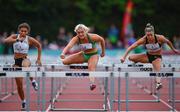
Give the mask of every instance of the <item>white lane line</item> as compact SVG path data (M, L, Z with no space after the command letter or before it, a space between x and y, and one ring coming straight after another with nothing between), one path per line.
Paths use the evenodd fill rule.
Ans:
M160 102L161 102L171 109L173 109L173 107L163 100L159 98ZM157 96L155 95L151 95L155 98L157 98ZM175 109L174 110L175 112L179 112Z
M109 98L107 96L107 103L109 110L111 110Z
M7 94L7 95L0 99L0 102L2 102L8 98L18 92L16 91L18 90L14 90L13 92Z
M165 105L171 109L173 109L173 107L167 103L165 103L167 102L159 98L160 102L161 102ZM143 89L146 93L150 94L151 93L149 89ZM155 98L157 98L157 96L153 94L152 96ZM175 109L174 110L175 112L179 112Z

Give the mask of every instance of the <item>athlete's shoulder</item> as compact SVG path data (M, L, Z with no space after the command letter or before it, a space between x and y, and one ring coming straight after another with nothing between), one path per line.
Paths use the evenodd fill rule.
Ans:
M155 34L156 37L160 37L160 38L165 36L160 34Z
M29 41L36 40L35 38L28 35L26 36Z
M98 34L92 33L87 33L87 35L92 36L98 36Z
M95 38L102 37L100 35L93 33L88 33L88 34L91 38Z
M143 41L146 40L146 35L145 35L140 38L138 39Z
M79 39L77 35L75 36L73 36L70 41L73 42L78 42Z
M156 34L155 36L157 37L158 41L160 41L165 40L165 36L164 35Z
M137 39L136 43L139 45L144 44L145 44L146 40L146 35L143 36Z
M73 36L71 40L78 40L79 39L77 35L75 36Z
M146 35L145 35L140 38L144 39L146 38Z

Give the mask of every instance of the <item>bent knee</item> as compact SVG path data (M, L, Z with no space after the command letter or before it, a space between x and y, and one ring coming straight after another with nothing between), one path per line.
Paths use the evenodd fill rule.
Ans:
M70 63L64 59L63 61L62 59L62 63L65 65L69 65Z
M133 56L129 56L128 58L131 62L133 60Z
M128 59L131 61L135 62L135 59L133 55L130 55Z
M29 59L24 59L22 62L22 66L24 67L28 67L31 66L31 63Z

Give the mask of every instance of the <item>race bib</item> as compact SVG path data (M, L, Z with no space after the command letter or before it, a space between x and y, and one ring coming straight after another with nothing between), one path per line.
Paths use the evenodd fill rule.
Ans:
M92 49L92 44L91 43L88 43L84 44L80 44L80 46L81 50L85 50Z

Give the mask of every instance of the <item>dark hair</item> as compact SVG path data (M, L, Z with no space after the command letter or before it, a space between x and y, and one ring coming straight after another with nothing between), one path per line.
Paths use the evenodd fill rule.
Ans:
M22 28L27 28L28 30L28 32L29 34L31 29L28 23L21 23L18 27L18 31Z
M145 29L145 33L150 31L154 32L154 26L149 23L147 23Z

